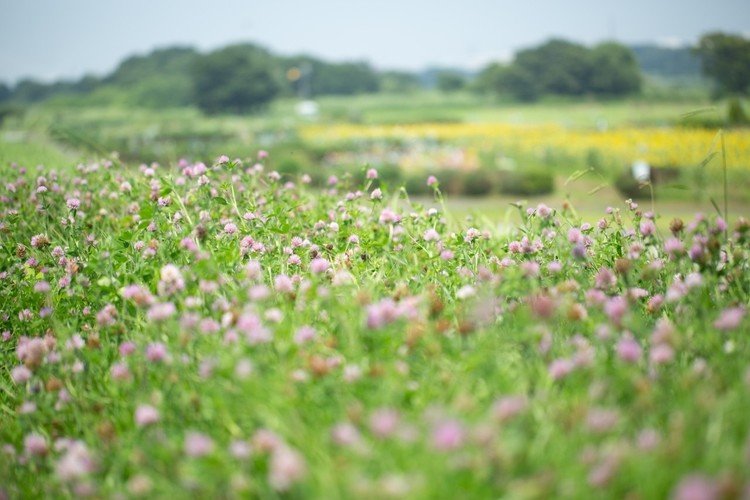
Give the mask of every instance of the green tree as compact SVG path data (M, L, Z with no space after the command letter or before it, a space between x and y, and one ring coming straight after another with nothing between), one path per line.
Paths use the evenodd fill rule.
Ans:
M513 65L524 70L527 75L534 80L543 93L577 96L585 94L589 90L588 83L592 69L592 62L589 49L581 45L558 39L553 39L537 47L520 51L516 56Z
M124 101L135 105L153 108L160 108L184 106L193 104L193 88L191 78L191 68L200 56L192 47L169 47L155 50L148 54L129 57L120 64L115 71L106 78L105 82L119 90L123 95Z
M641 88L641 74L633 52L626 47L616 43L610 42L597 45L591 52L592 65L588 85L590 91L595 94L609 96L621 96L639 92Z
M25 79L17 83L13 90L12 99L17 102L27 104L39 102L49 97L52 93L51 86L32 79Z
M714 80L718 86L717 90L719 94L747 94L750 90L750 41L740 36L717 32L704 35L700 40L696 50L701 58L703 72Z
M464 88L466 81L463 75L455 71L444 70L439 72L437 75L437 79L436 83L439 90L443 92L453 92Z
M416 75L412 73L399 71L385 71L380 74L380 82L379 87L381 91L386 92L397 93L412 92L420 87L420 83Z
M472 83L472 89L477 92L489 94L500 93L503 83L503 78L507 70L507 66L497 62L494 62L489 64L480 71Z
M195 102L206 113L218 113L222 112L243 113L257 110L268 104L281 90L280 79L271 56L266 50L251 44L241 44L227 47L198 58L193 65L191 70Z
M521 66L513 64L509 67L501 74L499 79L501 92L509 94L518 100L527 102L537 100L543 90L536 77L532 72Z
M2 82L0 82L0 103L4 102L10 99L11 95L11 91L10 87L6 84Z

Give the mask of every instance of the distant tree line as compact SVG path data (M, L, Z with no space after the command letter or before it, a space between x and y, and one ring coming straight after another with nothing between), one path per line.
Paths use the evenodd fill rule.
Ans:
M364 61L333 63L309 56L280 57L255 44L236 44L203 54L190 47L171 47L127 58L111 73L103 77L85 76L77 80L42 83L28 78L11 87L0 82L0 102L24 105L53 99L74 104L116 104L157 108L164 107L196 106L208 113L244 113L260 109L276 97L291 96L313 98L323 95L346 95L377 92L409 92L421 88L436 88L445 93L467 88L483 94L507 96L516 100L532 101L546 95L573 96L616 97L639 93L642 83L642 70L655 73L660 67L665 75L681 75L696 70L695 65L699 60L705 74L716 81L718 93L747 94L750 80L750 41L738 36L714 33L702 37L698 46L691 51L651 48L639 45L635 50L613 42L602 43L591 48L565 40L556 39L519 51L510 64L491 63L476 74L465 71L433 68L420 72L378 71Z

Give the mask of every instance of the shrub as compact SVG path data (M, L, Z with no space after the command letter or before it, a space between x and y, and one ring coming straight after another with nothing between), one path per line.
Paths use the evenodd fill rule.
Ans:
M497 183L497 172L490 169L478 169L467 172L465 176L463 190L464 194L468 196L484 196L493 192Z
M430 194L433 188L427 185L426 181L428 174L422 173L417 173L415 174L411 174L407 176L404 182L404 186L410 196L417 196Z
M455 196L464 194L464 182L465 172L454 169L444 169L435 174L440 184L441 191L446 194Z
M500 177L499 190L502 194L523 195L530 196L547 194L554 191L554 178L552 174L548 172L539 170L529 170L525 171L511 171L502 173Z

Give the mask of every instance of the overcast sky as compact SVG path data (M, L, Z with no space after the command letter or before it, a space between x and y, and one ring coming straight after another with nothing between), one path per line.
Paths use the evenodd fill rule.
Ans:
M587 43L613 38L622 42L658 41L664 43L691 42L707 31L720 30L750 35L750 0L469 0L453 1L431 0L245 0L111 0L0 0L0 81L13 82L24 76L47 80L65 77L78 77L86 73L105 74L126 56L170 45L190 45L205 50L240 41L255 41L281 54L308 53L333 60L366 59L378 67L417 69L432 64L475 67L494 59L508 59L515 50L557 36Z

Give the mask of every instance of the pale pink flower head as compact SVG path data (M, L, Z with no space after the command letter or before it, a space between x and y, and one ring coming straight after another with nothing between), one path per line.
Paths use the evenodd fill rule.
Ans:
M256 260L250 260L245 266L245 271L248 278L255 281L260 279L262 276L262 268L260 262Z
M386 298L374 304L370 304L367 308L367 327L371 329L379 329L397 320L399 316L399 309L395 302L391 298Z
M263 150L259 150L258 153L258 159L263 160L261 159L266 159L269 155L269 153L267 151Z
M548 367L548 371L551 377L555 380L559 380L567 376L573 371L575 367L575 363L571 359L565 358L561 358L552 361Z
M547 270L551 273L556 274L562 271L562 263L558 261L553 261L547 264Z
M24 449L27 454L31 456L42 456L46 455L49 449L47 441L45 437L36 433L30 433L24 437Z
M708 477L701 474L694 474L682 478L673 491L671 495L672 500L717 500L721 498L719 486L715 481Z
M135 415L135 422L138 427L143 427L154 424L160 421L160 414L158 410L152 406L148 405L140 405L136 408Z
M664 242L664 251L672 258L681 254L684 252L684 244L678 239L673 237L668 239Z
M595 278L595 282L596 288L603 290L607 290L615 286L617 282L617 279L615 275L610 269L606 267L602 267L597 274Z
M163 343L157 342L148 345L146 349L146 357L149 361L154 362L161 362L167 360L168 356L168 352L167 348Z
M636 439L636 444L639 450L644 451L650 451L654 449L660 444L661 438L658 432L653 429L648 428L641 431L638 435Z
M443 249L440 254L440 258L445 261L451 260L454 258L454 254L451 250L447 249Z
M96 463L92 455L84 443L80 441L71 441L63 444L64 448L64 452L58 461L55 467L55 472L59 479L65 482L70 482L85 476L93 472L96 468Z
M401 221L401 216L389 208L386 208L381 211L379 218L379 222L383 224L393 223L397 223Z
M330 268L330 263L326 259L320 258L316 258L311 261L310 265L310 269L313 274L320 274L324 272Z
M653 221L649 219L641 221L639 228L640 232L642 236L650 236L654 234L656 230L656 227Z
M120 356L129 356L135 352L135 343L128 340L128 341L123 342L118 349L120 352Z
M552 213L552 209L546 205L542 203L540 203L537 207L535 213L540 217L544 218L548 218Z
M173 316L176 312L176 308L174 304L170 302L164 303L157 303L152 305L149 309L147 315L148 319L152 321L163 321Z
M369 180L373 180L378 178L378 172L375 168L371 168L367 170L366 174L366 178Z
M438 182L438 180L434 175L430 175L427 179L426 184L431 187L434 186L436 186Z
M728 331L736 329L741 323L745 315L745 309L742 307L731 307L723 310L717 319L714 323L714 327L723 331Z
M568 232L568 240L570 243L577 244L583 243L584 239L582 234L579 228L573 227Z
M299 345L312 341L315 337L316 333L314 328L306 325L301 327L295 332L294 337L294 342Z
M387 408L382 408L377 410L371 415L370 422L370 428L373 434L380 438L385 438L389 437L395 433L400 423L400 415L396 410Z
M465 432L462 425L457 420L447 420L436 424L432 432L432 444L434 448L440 451L452 451L462 446L465 439Z
M291 278L283 274L281 274L275 277L274 284L275 290L280 293L289 293L293 292L294 286Z
M619 340L616 347L618 357L623 361L627 363L635 363L640 360L642 353L642 349L638 342L630 336L626 336Z
M244 440L234 440L230 443L229 450L231 455L235 458L240 460L244 460L248 458L252 455L252 447L248 441Z
M535 295L528 298L529 307L532 313L538 318L547 319L552 317L555 313L557 308L557 304L553 298L548 295Z
M211 454L213 451L215 446L213 440L207 435L197 432L188 432L185 437L184 442L184 451L187 456L196 458L205 456Z
M616 296L607 300L604 305L604 311L609 317L612 322L619 325L621 321L628 309L627 300L621 296Z
M331 438L334 443L340 446L352 446L361 442L361 436L357 428L352 424L348 422L344 422L335 425L331 430Z
M107 304L98 312L96 317L98 325L102 327L114 325L116 321L117 315L117 310L113 304Z
M251 287L248 291L248 298L252 301L260 301L265 299L269 297L271 292L267 286L263 285L256 285Z
M509 396L504 396L495 402L492 407L492 415L501 422L504 422L510 420L527 409L528 401L526 397L521 395L511 395Z
M125 287L122 292L122 296L127 300L133 300L138 306L142 306L149 305L153 302L154 298L148 290L139 285L132 284Z
M524 261L520 267L525 277L529 278L538 277L540 270L540 266L538 262L534 261Z
M269 467L268 480L272 488L278 491L287 491L296 483L300 482L305 476L307 472L307 468L304 458L296 451L286 446L280 446L272 454Z
M253 448L261 453L265 453L274 452L283 445L282 439L273 431L266 429L259 429L253 434L252 441Z
M588 413L586 419L586 427L592 432L599 434L609 431L617 425L620 419L619 414L617 411L611 409L601 408L593 408Z
M670 345L666 344L658 344L651 347L650 354L650 360L652 364L661 365L670 363L674 358L674 351Z
M128 380L132 377L127 363L123 362L117 362L112 365L110 372L112 379L120 381Z
M433 228L429 228L431 229L428 229L424 232L423 239L428 242L433 241L438 241L440 240L440 236L438 232Z
M67 199L66 204L68 209L73 210L77 210L81 207L80 206L81 203L79 199L72 197Z
M45 339L38 337L28 339L22 338L19 342L16 351L17 358L24 363L27 368L34 369L41 365L49 349Z
M27 367L23 365L15 366L11 371L11 378L13 382L20 385L26 382L32 377L32 373Z

